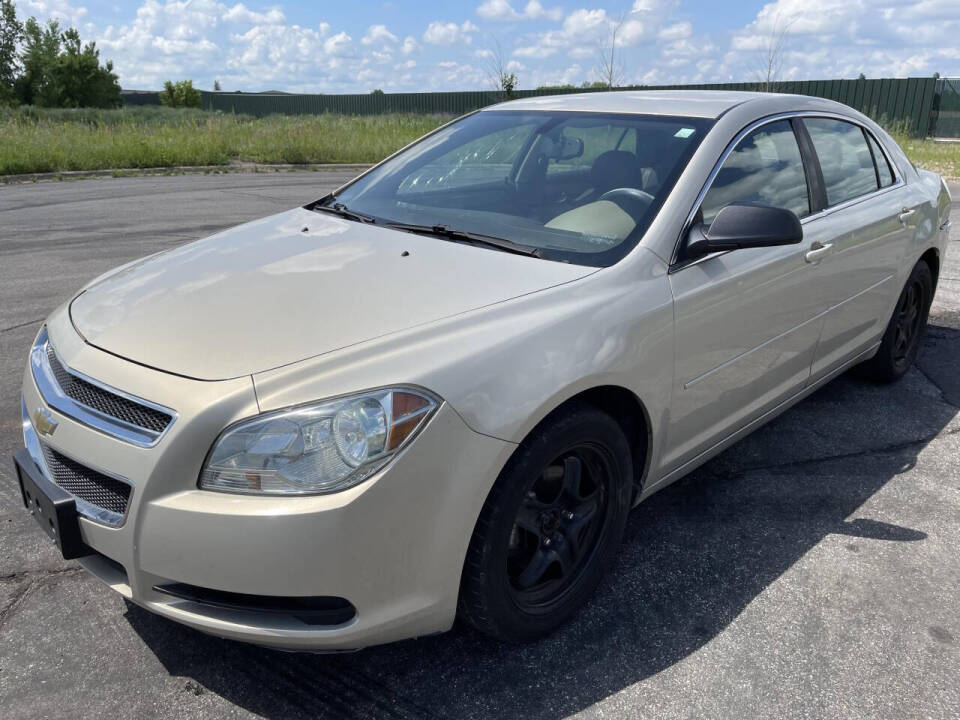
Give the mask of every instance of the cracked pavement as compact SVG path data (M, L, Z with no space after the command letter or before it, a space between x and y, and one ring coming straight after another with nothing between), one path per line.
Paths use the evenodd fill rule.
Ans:
M44 316L90 278L117 264L319 197L347 178L340 172L122 178L0 187L0 705L4 718L73 717L373 717L548 718L579 714L585 717L957 718L960 710L960 333L960 202L953 202L954 229L918 366L894 386L875 386L848 373L634 511L617 565L588 607L568 626L543 642L525 646L500 646L463 627L438 636L337 656L284 654L204 636L132 606L71 563L62 560L22 507L8 456L21 445L18 395L27 350Z

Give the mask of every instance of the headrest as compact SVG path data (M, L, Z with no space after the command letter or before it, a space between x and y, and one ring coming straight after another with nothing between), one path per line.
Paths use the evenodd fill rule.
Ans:
M643 184L642 169L638 158L632 153L624 151L612 150L600 154L595 160L590 170L591 183L596 191L602 193L608 190L623 187L642 188Z

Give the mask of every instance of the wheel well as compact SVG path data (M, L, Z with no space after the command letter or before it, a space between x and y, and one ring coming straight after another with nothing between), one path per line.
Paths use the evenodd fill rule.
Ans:
M650 455L651 438L650 423L646 410L640 400L631 390L618 386L598 386L582 392L568 399L554 410L552 414L560 411L569 404L584 403L594 406L612 416L620 425L630 444L634 469L634 478L635 492L639 493L646 475L648 459Z
M940 268L940 262L938 250L935 248L930 248L921 256L920 260L925 261L931 271L933 278L933 290L936 291L938 277Z

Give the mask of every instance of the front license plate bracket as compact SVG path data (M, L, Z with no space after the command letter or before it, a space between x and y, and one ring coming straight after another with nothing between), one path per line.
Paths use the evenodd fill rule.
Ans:
M44 476L25 448L14 454L14 463L24 505L28 509L45 533L55 542L65 559L74 559L93 554L93 550L84 542L80 530L75 498Z

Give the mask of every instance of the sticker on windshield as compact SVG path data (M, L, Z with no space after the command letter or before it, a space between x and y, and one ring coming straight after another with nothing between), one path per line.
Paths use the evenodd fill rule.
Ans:
M687 138L691 136L695 132L695 128L682 128L675 133L675 137L680 138Z

